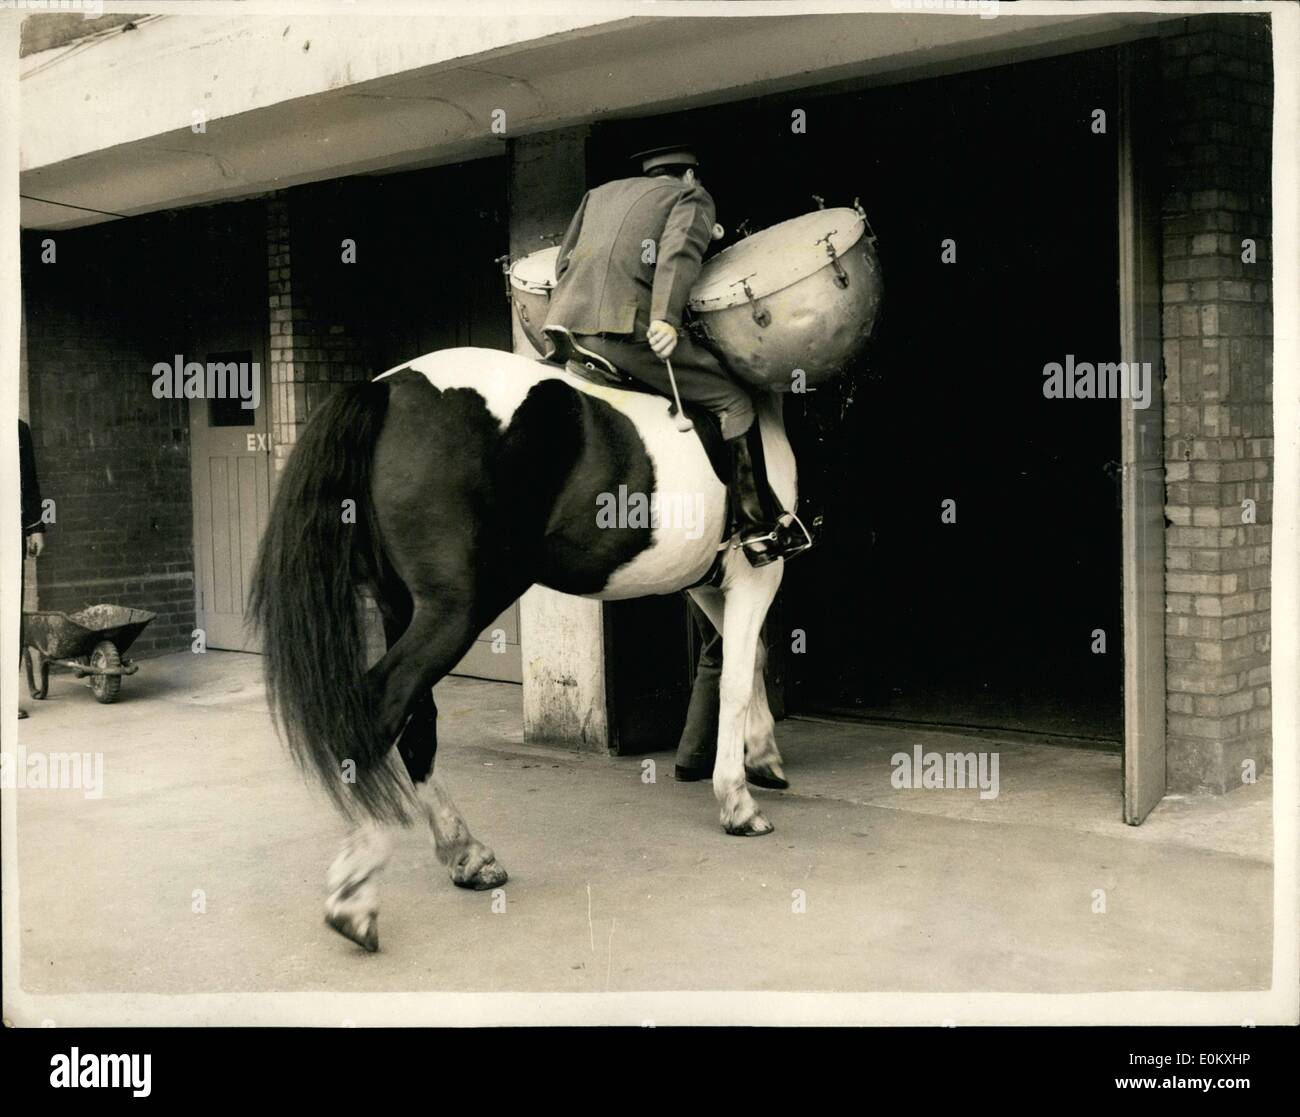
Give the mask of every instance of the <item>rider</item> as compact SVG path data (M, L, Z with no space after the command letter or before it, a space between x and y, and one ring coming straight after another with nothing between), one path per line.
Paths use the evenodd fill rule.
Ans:
M672 392L665 362L670 358L681 397L715 412L731 454L730 496L744 553L753 566L763 566L795 549L778 522L781 511L767 483L760 430L749 391L729 375L715 354L696 343L681 327L688 295L700 272L704 252L715 232L715 203L700 181L697 156L689 147L678 145L637 153L643 175L612 181L587 192L571 222L560 250L545 330L557 347L552 359L567 357L567 343L604 358L616 368L663 393Z

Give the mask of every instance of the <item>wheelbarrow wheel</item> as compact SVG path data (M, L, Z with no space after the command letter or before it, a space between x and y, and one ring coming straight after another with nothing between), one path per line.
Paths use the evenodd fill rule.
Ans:
M90 686L97 701L104 704L110 704L117 700L122 682L121 676L116 674L108 675L95 674L90 677ZM112 641L107 640L97 643L89 658L89 667L99 669L118 669L121 665L121 659L116 646Z

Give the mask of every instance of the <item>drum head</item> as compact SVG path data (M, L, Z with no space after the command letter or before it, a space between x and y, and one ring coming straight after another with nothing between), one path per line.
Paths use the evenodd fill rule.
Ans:
M776 293L830 265L831 258L827 250L828 238L837 255L844 255L860 240L865 230L865 220L855 209L845 207L815 211L764 229L728 248L706 263L690 293L688 306L695 312L713 311L744 303L749 298L741 281L747 282L753 297L757 299Z
M545 294L554 288L556 281L555 272L560 250L560 246L553 246L530 254L515 261L509 269L509 280L513 287L536 294Z

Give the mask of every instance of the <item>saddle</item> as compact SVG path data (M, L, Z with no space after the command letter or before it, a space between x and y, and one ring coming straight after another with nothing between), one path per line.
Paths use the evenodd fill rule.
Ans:
M653 388L635 379L602 356L580 345L565 327L549 325L543 328L543 335L550 344L550 351L539 363L559 364L572 374L597 385L663 397ZM704 584L719 585L722 573L722 559L735 528L730 492L731 457L723 438L719 419L715 413L701 406L683 402L683 411L691 420L716 476L728 490L727 507L723 522L726 526L714 562L704 576L690 588ZM772 538L778 538L781 532L792 532L791 540L803 539L798 549L786 552L788 558L813 545L813 536L793 513L781 512L779 503L769 489L769 498L776 503L779 521Z
M659 392L619 369L603 356L581 346L566 328L548 325L543 333L552 346L550 353L541 359L541 363L562 365L568 372L596 385L658 396ZM693 422L695 431L719 480L725 485L729 483L730 459L723 439L719 420L715 413L699 405L683 401L683 411Z

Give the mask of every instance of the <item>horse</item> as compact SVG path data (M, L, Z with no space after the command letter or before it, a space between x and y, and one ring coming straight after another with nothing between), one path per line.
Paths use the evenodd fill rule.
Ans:
M435 770L437 712L431 689L464 655L485 627L532 585L605 601L686 590L724 637L718 740L712 784L726 834L763 836L773 829L746 787L747 773L764 786L786 786L763 682L761 627L782 579L784 560L753 567L728 533L727 493L699 433L684 433L659 395L593 383L557 365L494 349L451 348L434 352L331 394L307 423L284 468L253 573L249 609L262 638L268 698L279 731L302 770L317 779L353 826L328 875L327 925L370 952L378 949L378 877L390 852L390 828L423 818L431 828L437 856L457 886L482 890L503 886L508 877L491 848L474 837ZM756 408L772 491L785 509L796 508L796 470L777 392L759 390ZM685 495L700 517L599 517L620 487L666 506ZM371 595L382 619L387 651L369 669L358 593Z

